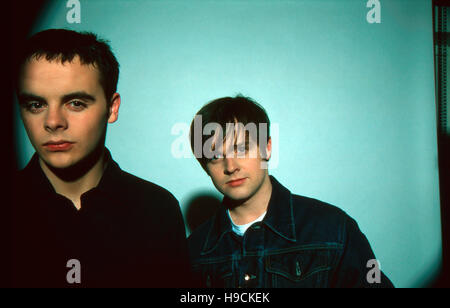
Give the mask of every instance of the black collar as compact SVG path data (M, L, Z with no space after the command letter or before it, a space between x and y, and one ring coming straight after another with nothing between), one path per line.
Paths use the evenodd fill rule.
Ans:
M55 190L40 166L38 154L35 152L30 161L24 169L20 173L23 180L19 181L19 185L25 185L28 187L20 187L20 192L21 191L33 194L34 198L40 202L57 196L62 197ZM113 159L109 150L105 147L105 159L106 167L99 183L96 187L85 193L89 193L95 191L105 194L114 198L114 193L119 191L120 183L118 180L123 172L118 165Z

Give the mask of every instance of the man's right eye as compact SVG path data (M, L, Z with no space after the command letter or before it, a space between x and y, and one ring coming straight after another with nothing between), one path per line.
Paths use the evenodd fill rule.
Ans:
M40 102L32 101L34 102L29 102L25 104L25 108L29 111L35 113L36 113L43 109L44 105L44 103Z
M216 161L223 158L223 155L217 154L215 154L211 159L211 161Z

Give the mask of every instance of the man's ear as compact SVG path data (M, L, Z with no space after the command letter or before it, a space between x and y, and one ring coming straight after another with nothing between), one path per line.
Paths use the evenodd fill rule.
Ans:
M271 137L269 137L268 140L266 150L266 157L262 158L265 159L267 161L269 161L271 157L272 147Z
M119 109L121 102L121 98L119 93L114 93L112 96L109 106L109 111L108 109L109 114L108 119L108 123L113 123L118 120Z

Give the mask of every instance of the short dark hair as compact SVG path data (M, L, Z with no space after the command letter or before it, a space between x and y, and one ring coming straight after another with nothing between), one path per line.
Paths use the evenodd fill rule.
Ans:
M205 126L209 123L218 123L222 128L223 132L226 132L226 123L242 123L244 126L250 123L254 123L256 126L258 135L260 134L259 125L263 123L267 124L267 142L270 137L270 120L264 108L250 97L246 97L239 93L236 97L225 97L213 100L204 105L196 114L196 116L202 116L202 133ZM190 127L190 138L191 148L194 153L195 137L194 128L195 116ZM203 154L201 157L196 157L204 169L209 159L205 158ZM201 134L201 143L202 147L208 137Z
M100 84L102 85L107 101L111 99L113 94L116 93L119 74L119 64L110 47L108 41L98 38L96 34L89 32L80 32L64 29L49 29L37 33L30 37L23 43L23 47L16 63L16 76L15 81L17 82L20 76L20 72L25 62L32 58L39 59L43 57L48 61L58 60L62 63L67 61L71 62L75 56L78 56L82 64L93 65L99 70Z

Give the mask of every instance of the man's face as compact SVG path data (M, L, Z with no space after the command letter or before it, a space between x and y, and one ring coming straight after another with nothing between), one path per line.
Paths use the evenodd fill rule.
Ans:
M268 174L267 169L261 167L262 157L256 142L246 142L243 136L245 134L240 134L234 144L234 155L225 155L213 158L206 163L206 170L216 188L225 196L233 200L240 201L247 200L256 194L261 187ZM266 149L267 159L270 159L271 149L271 139L269 139ZM228 147L224 144L224 148Z
M113 123L117 118L120 101L120 96L116 93L113 98L109 111L105 95L99 79L99 72L94 66L81 64L79 58L75 57L72 62L48 61L44 57L38 60L32 58L24 64L19 84L19 93L20 113L30 141L41 159L48 165L54 168L67 168L75 165L104 144L107 122Z

